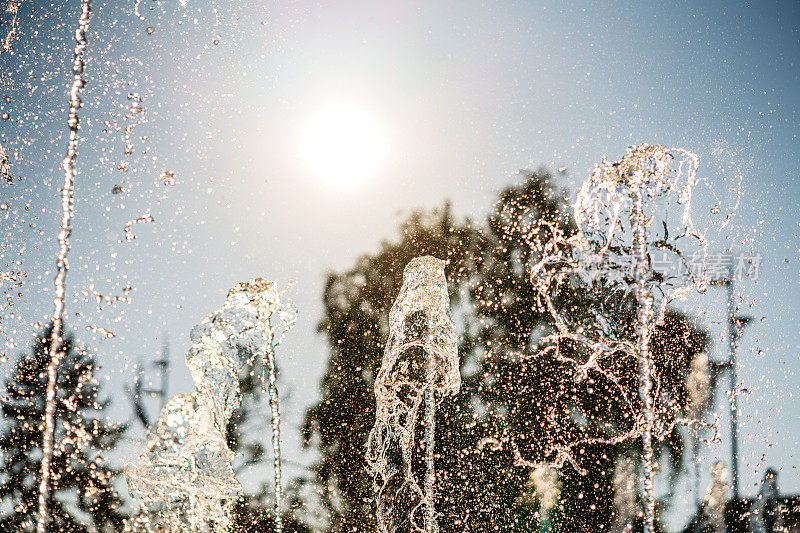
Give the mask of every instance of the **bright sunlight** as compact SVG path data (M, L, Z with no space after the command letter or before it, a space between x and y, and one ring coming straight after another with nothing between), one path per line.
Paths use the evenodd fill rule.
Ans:
M317 177L331 185L342 188L349 188L361 183L374 174L382 162L385 152L385 141L377 123L367 111L357 105L349 104L340 104L323 110L311 121L304 134L302 150L302 157L308 166Z

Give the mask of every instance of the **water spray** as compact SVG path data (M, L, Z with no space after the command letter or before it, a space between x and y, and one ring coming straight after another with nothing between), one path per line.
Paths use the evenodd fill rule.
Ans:
M434 533L439 531L435 508L435 418L437 402L445 395L456 393L460 387L460 378L456 331L450 316L448 290L444 270L445 262L430 256L414 258L404 269L402 286L389 314L389 334L381 366L375 382L376 406L376 423L368 438L367 464L374 476L377 499L377 526L379 533L394 533L397 529L394 503L404 488L410 492L410 510L405 518L413 532ZM420 408L424 408L424 481L420 483L414 471L414 449L417 445L416 430ZM401 465L394 464L394 454L399 451Z
M139 465L126 473L131 491L141 501L144 513L130 529L144 531L154 527L197 533L227 531L230 525L230 513L240 491L231 463L234 453L227 447L226 428L233 411L241 405L240 373L250 371L261 361L268 375L261 376L263 388L268 388L272 413L272 438L275 463L275 530L281 532L281 459L275 349L297 317L293 306L281 300L282 293L273 282L257 278L237 285L229 291L224 304L192 329L190 337L193 344L185 358L196 387L195 393L175 396L165 406L149 437Z
M657 419L664 406L657 405L658 392L654 390L655 368L649 343L656 326L662 322L668 302L687 296L692 290L705 291L709 283L704 270L706 240L693 225L690 209L693 188L696 183L697 156L687 151L643 144L628 149L627 154L617 162L602 161L581 188L573 211L578 230L569 237L556 228L549 228L550 239L539 247L540 260L532 269L531 277L543 307L553 318L555 331L543 339L544 350L575 367L577 380L583 380L592 372L610 381L623 397L622 404L635 422L631 429L611 438L581 440L579 444L595 442L618 443L638 437L643 447L641 483L644 512L644 533L653 533L655 517L653 438L661 439L679 422L700 423L683 419L662 423ZM636 360L638 371L638 409L604 361L618 354L623 354ZM588 291L592 303L586 308L563 308L576 286ZM580 357L572 357L561 352L564 340L582 348ZM575 463L570 446L558 450L559 463ZM634 318L632 322L623 318L627 313Z

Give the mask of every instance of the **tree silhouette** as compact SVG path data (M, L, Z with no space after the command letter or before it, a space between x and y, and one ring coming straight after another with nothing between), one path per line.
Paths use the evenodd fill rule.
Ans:
M75 346L73 335L65 335L62 356L58 369L55 446L52 467L50 500L48 504L51 515L48 530L66 533L91 531L86 522L91 523L96 531L122 531L125 515L122 510L122 502L113 485L119 472L107 464L102 454L115 446L126 429L126 425L112 425L101 417L110 400L100 398L100 385L94 375L95 363L93 356ZM0 478L0 504L5 512L0 516L0 531L25 531L34 526L36 518L47 379L47 367L52 325L37 336L30 354L21 354L12 375L5 380L5 396L0 399L0 406L6 422L0 441L3 474Z
M535 531L538 526L538 505L531 463L553 461L560 447L571 444L575 464L560 469L561 503L550 515L551 526L564 531L605 530L613 519L613 477L617 460L638 457L635 440L611 444L579 442L600 433L623 435L635 422L621 405L620 386L633 398L637 387L635 363L620 356L612 365L616 384L593 374L579 380L573 367L540 350L537 341L548 330L552 319L539 308L527 268L536 258L536 246L554 226L569 235L574 228L564 192L556 187L547 170L523 174L521 182L502 191L484 226L456 221L448 205L429 214L413 213L401 227L400 241L383 243L378 254L361 256L350 271L329 274L324 294L325 317L319 327L328 337L331 354L319 401L308 410L304 426L305 446L316 448L321 456L315 467L316 480L334 532L360 532L374 530L374 497L364 460L365 440L375 418L373 387L387 333L388 311L400 287L404 265L415 256L432 255L445 260L452 306L462 338L460 345L462 392L445 400L437 413L436 460L439 526L443 532ZM663 398L680 411L689 407L685 381L693 357L702 350L707 339L683 317L670 312L654 336L652 347ZM668 452L672 472L678 472L683 453L681 434L674 429L658 448ZM569 296L577 309L588 296L576 293ZM624 305L614 320L628 320ZM574 348L564 345L562 354Z

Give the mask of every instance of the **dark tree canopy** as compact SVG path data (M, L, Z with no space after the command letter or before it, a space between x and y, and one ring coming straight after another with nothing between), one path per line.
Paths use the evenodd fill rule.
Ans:
M535 531L538 505L529 468L520 460L551 461L556 447L581 440L600 431L626 432L634 422L620 406L621 396L618 387L594 374L578 380L574 368L541 351L537 340L552 322L539 308L527 268L536 258L536 243L547 237L548 223L567 233L573 231L570 207L546 170L523 174L520 182L502 191L485 224L456 220L448 205L430 213L413 213L402 226L399 241L383 243L378 253L361 257L350 271L329 274L324 294L325 317L319 327L327 336L332 354L323 380L320 401L308 410L304 426L305 444L321 454L314 472L333 532L359 532L375 530L372 482L364 464L365 440L375 420L374 379L379 368L388 331L388 312L401 284L403 268L414 256L431 255L446 260L452 310L461 336L460 347L462 392L443 401L437 413L436 459L439 524L443 532ZM561 499L552 519L558 531L602 531L613 520L613 475L617 459L636 456L636 439L619 444L587 444L573 447L575 461L584 475L568 464L560 471ZM687 408L686 378L692 358L703 349L707 338L680 315L671 311L656 333L652 343L661 393L681 410ZM612 362L614 377L630 398L636 398L636 362L621 355ZM672 471L679 471L683 444L679 431L673 429L659 446L670 455ZM579 307L585 295L574 293L570 305ZM619 320L628 319L621 310Z
M102 417L110 401L101 397L99 383L94 375L95 361L92 355L76 347L72 335L65 335L58 371L55 444L52 464L49 531L76 533L90 531L85 518L99 531L121 531L126 517L121 508L122 502L113 485L120 472L107 464L102 454L114 447L124 433L126 426L111 424ZM0 531L28 531L35 522L37 516L45 405L51 328L46 328L35 340L31 353L21 355L12 374L5 382L5 394L0 400L0 405L5 421L0 440L3 473L0 477L0 503L4 512L0 515Z

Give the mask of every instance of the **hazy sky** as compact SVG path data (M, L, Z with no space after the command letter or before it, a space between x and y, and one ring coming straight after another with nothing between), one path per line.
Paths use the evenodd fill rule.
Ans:
M314 457L300 452L298 429L304 410L315 399L328 356L323 337L316 333L326 272L349 267L360 254L376 251L381 240L395 237L398 223L414 208L439 206L448 198L459 215L483 218L498 192L521 168L567 169L565 185L574 190L601 156L618 159L629 144L658 143L693 150L702 158L696 216L715 248L764 256L760 276L737 287L741 311L757 318L741 341L741 460L742 492L752 494L766 466L783 467L778 481L786 491L800 492L797 455L800 366L796 328L800 298L798 120L800 116L800 5L796 2L663 2L645 7L629 2L579 3L553 2L262 2L140 1L141 20L134 15L134 1L94 1L89 39L68 289L67 320L82 344L97 352L117 418L132 417L122 387L132 379L132 363L157 357L165 332L169 333L173 372L169 394L192 390L183 360L191 327L220 304L234 283L260 275L288 284L301 316L282 351L282 388L286 393L286 450L294 461L307 464ZM78 0L48 3L24 0L15 54L0 55L6 121L0 119L0 140L21 180L0 187L2 266L28 273L11 309L3 309L0 335L10 356L28 348L35 326L52 314L52 282L59 211L60 162L66 148L66 104L74 31L80 8ZM299 155L305 129L319 112L344 102L359 107L372 117L385 141L385 158L373 177L352 189L339 189L310 172ZM714 357L723 357L723 294L711 293L686 305L714 335ZM132 131L133 155L123 154L129 92L140 95L144 111ZM99 314L81 291L119 294L130 285L131 304L109 305ZM148 213L155 222L134 225L135 241L124 240L124 223ZM142 440L136 427L127 459L134 459ZM104 340L87 325L114 331L116 338ZM671 527L680 527L685 506L678 503ZM709 448L703 460L709 464L726 446ZM159 176L174 171L176 185L164 186Z

